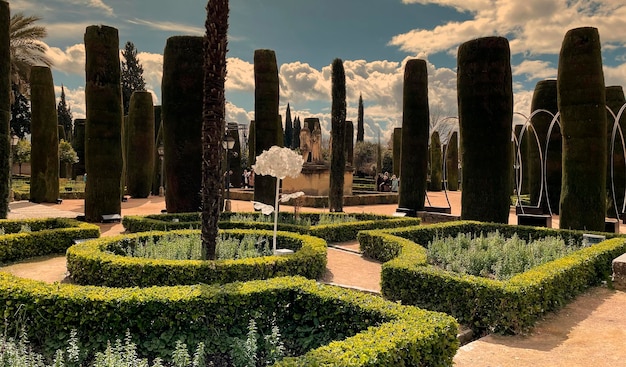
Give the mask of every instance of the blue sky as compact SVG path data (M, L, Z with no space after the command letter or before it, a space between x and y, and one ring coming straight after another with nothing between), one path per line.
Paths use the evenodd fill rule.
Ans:
M433 120L456 115L456 51L460 43L479 37L495 35L507 37L511 46L515 96L515 111L528 114L534 85L544 78L555 78L560 45L567 30L582 26L598 27L602 41L606 85L626 85L626 7L621 0L591 1L587 0L332 0L230 0L230 15L227 94L227 120L245 124L254 118L254 83L252 59L255 49L268 48L276 51L281 83L281 112L283 116L287 103L291 104L292 116L319 117L326 135L330 126L330 64L335 57L343 59L347 78L348 119L356 121L358 96L362 93L365 106L366 139L375 140L380 130L382 139L388 139L393 128L401 124L403 66L407 59L417 57L428 61L430 106ZM160 103L160 84L163 48L168 37L176 35L203 35L206 15L204 0L9 0L12 11L41 16L49 34L45 41L49 47L49 54L54 61L53 73L58 96L63 83L74 117L84 117L84 59L83 34L88 25L103 24L119 28L121 49L126 41L132 41L138 50L148 88L154 95L155 103Z

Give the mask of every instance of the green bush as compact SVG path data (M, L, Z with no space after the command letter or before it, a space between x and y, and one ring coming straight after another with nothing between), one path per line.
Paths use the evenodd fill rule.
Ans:
M271 256L234 260L203 261L199 260L161 260L129 257L122 255L139 242L172 234L188 235L193 234L200 236L199 230L181 230L169 232L151 232L103 238L75 245L67 250L67 266L73 280L78 284L123 287L163 285L176 285L205 283L209 284L272 278L278 276L299 275L314 279L320 277L325 270L327 258L325 241L311 236L278 231L277 243L279 248L293 249L296 253L285 256ZM274 232L263 230L226 230L222 232L234 236L242 236L249 234L272 237Z
M292 213L280 212L278 220L278 229L282 231L289 231L303 234L307 234L322 238L329 242L342 242L356 239L356 235L360 230L403 227L420 224L420 220L416 218L401 218L382 215L366 214L324 213L300 213L299 217L311 225L297 225ZM122 222L127 232L135 233L156 230L164 231L182 229L200 229L200 213L182 213L180 214L165 214L142 216L124 216ZM218 223L220 229L273 229L273 222L260 220L264 216L259 212L241 213L223 212ZM341 218L349 217L357 220L345 222L341 219L334 219L328 224L320 224L320 217ZM243 215L252 218L259 218L256 220L250 220L243 222L235 221Z
M165 357L178 339L192 346L204 341L208 353L225 353L230 351L232 338L245 338L252 310L264 320L255 319L259 325L270 325L270 319L275 318L289 356L274 366L401 366L449 366L458 347L456 321L447 315L396 304L371 295L324 285L299 277L289 277L243 283L122 289L44 283L19 278L0 272L0 308L7 316L7 333L14 333L23 326L28 330L31 343L50 355L56 350L64 348L71 331L76 330L83 348L87 350L104 350L108 342L128 332L135 338L139 354L154 357Z
M359 232L359 242L365 255L375 259L388 262L383 264L381 278L382 293L386 298L428 309L447 313L455 317L460 323L472 328L476 332L521 333L533 326L534 322L547 312L563 307L567 302L590 287L610 279L612 259L626 252L626 240L621 236L574 252L564 257L536 267L517 275L506 281L501 281L449 272L426 263L426 249L418 244L426 244L436 236L453 236L459 233L471 233L478 234L498 231L507 237L514 234L523 239L537 239L549 236L559 236L566 242L582 242L582 231L578 231L461 221L425 226L418 226L389 230ZM608 238L618 236L610 233L602 233Z
M4 230L5 235L0 235L0 263L11 262L38 256L64 253L69 247L73 245L76 239L96 238L100 236L100 231L98 226L91 224L80 222L72 219L60 218L50 218L46 219L6 220L0 220L0 228ZM32 230L29 232L20 232L23 226L28 226Z

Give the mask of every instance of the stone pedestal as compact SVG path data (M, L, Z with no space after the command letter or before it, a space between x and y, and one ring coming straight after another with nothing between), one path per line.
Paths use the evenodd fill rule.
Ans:
M309 163L305 163L300 174L297 178L287 177L282 180L282 191L286 193L301 191L310 196L328 196L330 183L330 170L329 166L325 164ZM353 168L347 166L344 175L344 195L352 195L353 177Z
M622 290L626 290L626 254L624 254L613 260L612 264L613 272L613 284L616 289Z

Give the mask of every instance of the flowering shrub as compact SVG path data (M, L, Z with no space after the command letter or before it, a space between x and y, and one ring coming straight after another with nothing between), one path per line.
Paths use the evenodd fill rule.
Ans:
M283 180L287 176L296 178L300 174L304 162L302 156L298 154L294 151L288 148L282 148L277 146L273 146L268 150L264 150L256 159L256 164L252 166L256 174L263 175L269 175Z

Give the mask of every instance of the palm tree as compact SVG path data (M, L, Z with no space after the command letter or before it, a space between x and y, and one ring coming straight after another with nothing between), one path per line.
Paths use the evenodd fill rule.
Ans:
M205 54L204 63L204 89L202 139L203 154L202 167L202 226L201 230L202 244L202 258L213 260L216 256L217 224L220 212L219 203L219 191L221 180L220 169L222 141L225 125L225 90L227 39L229 4L228 0L209 0L207 6L206 34L204 42L204 50Z
M15 13L10 20L10 42L11 82L19 87L19 89L23 94L27 89L29 81L31 66L39 65L51 67L54 62L45 54L48 46L41 40L47 36L46 27L34 25L43 18L36 16L26 16L22 13Z

